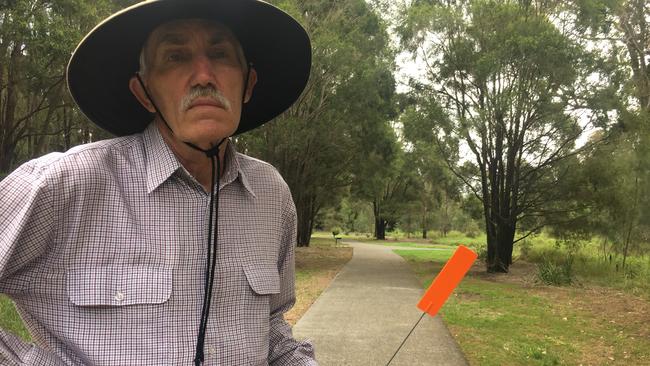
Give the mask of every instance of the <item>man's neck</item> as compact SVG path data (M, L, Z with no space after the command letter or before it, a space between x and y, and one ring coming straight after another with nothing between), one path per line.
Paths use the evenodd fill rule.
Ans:
M183 167L200 183L206 192L210 192L212 179L211 175L212 171L210 164L211 160L206 154L191 147L173 135L172 133L163 122L156 120L155 123L164 141L168 145ZM225 141L219 149L218 158L221 164L221 174L223 174L225 167L224 165L226 148L229 141ZM216 169L216 160L215 167Z

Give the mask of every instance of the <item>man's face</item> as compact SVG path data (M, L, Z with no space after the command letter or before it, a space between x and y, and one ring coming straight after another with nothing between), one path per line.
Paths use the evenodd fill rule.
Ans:
M144 51L146 67L144 82L156 105L174 132L174 137L182 141L192 142L203 148L209 148L212 143L233 134L238 126L241 113L244 82L247 72L235 38L227 28L219 24L202 20L180 20L161 25L151 33L146 43ZM143 93L136 80L132 78L130 88L148 111L155 112L154 108ZM257 77L252 70L245 100L249 99Z

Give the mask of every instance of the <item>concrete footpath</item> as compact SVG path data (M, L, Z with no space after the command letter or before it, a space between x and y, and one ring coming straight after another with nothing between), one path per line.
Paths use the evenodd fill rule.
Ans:
M424 291L404 260L393 252L391 247L347 241L354 249L354 256L329 286L293 328L295 337L299 339L310 339L315 346L317 359L321 366L385 366L422 313L415 307ZM392 362L391 366L443 365L455 366L469 365L440 317L432 318L426 315Z

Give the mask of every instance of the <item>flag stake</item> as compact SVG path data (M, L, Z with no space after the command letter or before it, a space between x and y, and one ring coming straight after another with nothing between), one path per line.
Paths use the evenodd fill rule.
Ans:
M478 256L475 252L460 244L457 249L432 282L430 286L421 299L417 306L423 313L386 365L389 366L392 361L420 322L427 313L433 317L445 303L448 298L469 270Z
M423 312L419 319L413 327L409 333L406 337L402 342L391 358L386 365L387 366L391 365L390 364L397 354L402 347L415 329L419 323L423 318L426 313L427 312Z

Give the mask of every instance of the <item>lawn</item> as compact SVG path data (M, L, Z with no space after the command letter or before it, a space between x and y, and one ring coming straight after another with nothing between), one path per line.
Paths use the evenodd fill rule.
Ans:
M23 339L27 341L32 340L28 332L25 328L21 319L18 314L12 301L8 297L4 295L0 295L0 328L8 331L14 334L19 336Z
M536 280L537 266L521 260L513 264L509 274L487 274L482 263L477 262L449 300L442 309L440 313L472 365L650 365L650 302L630 292L602 286L583 278L578 285L564 287L544 286ZM431 281L454 251L395 250L406 259L424 287L428 287Z

